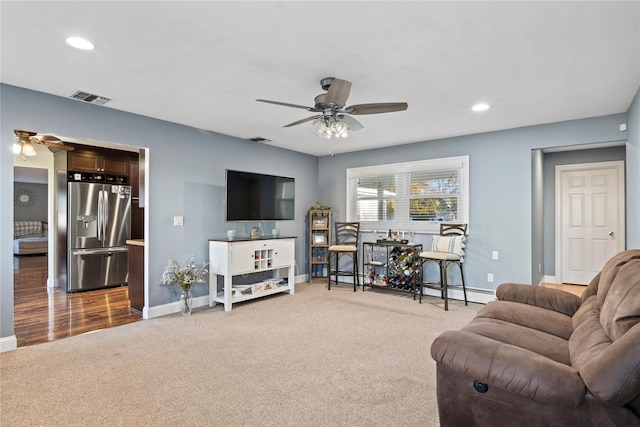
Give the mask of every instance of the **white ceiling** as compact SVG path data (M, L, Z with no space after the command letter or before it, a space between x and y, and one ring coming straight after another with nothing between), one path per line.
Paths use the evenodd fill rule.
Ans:
M1 82L66 97L80 90L113 99L103 107L117 109L243 138L262 137L272 140L269 144L305 153L325 155L475 133L626 112L640 84L640 2L589 1L585 2L444 2L285 1L113 2L1 1ZM344 140L325 140L313 135L306 124L285 129L281 126L314 114L304 110L255 102L259 98L312 106L314 97L322 92L319 80L330 75L353 82L348 104L406 101L408 111L356 117L365 127ZM73 35L85 36L97 46L93 51L80 51L65 45L64 38ZM489 102L493 107L485 113L472 113L469 108L478 101Z

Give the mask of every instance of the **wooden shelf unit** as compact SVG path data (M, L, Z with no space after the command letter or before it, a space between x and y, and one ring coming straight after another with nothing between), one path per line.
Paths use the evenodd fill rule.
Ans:
M331 244L332 238L331 231L332 223L330 210L318 210L312 209L308 211L308 247L309 251L308 256L309 263L308 268L309 282L316 278L327 278L328 270L328 249Z

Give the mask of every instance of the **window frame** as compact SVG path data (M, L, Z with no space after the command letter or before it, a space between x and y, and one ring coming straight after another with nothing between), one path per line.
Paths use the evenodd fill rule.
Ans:
M356 217L356 202L352 198L357 196L356 178L369 178L393 176L395 180L402 179L404 191L395 202L400 201L405 206L400 206L397 210L403 218L396 218L392 221L361 221L361 231L376 231L381 232L389 229L409 232L433 234L438 234L440 224L449 222L469 224L469 155L460 156L367 166L363 167L347 168L346 173L346 209L348 221L359 221ZM455 221L410 221L410 186L412 173L427 173L455 168L459 171L458 214Z

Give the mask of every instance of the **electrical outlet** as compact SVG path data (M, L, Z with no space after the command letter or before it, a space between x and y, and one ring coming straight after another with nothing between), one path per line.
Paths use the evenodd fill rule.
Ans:
M173 221L174 226L182 226L184 225L184 221L183 216L174 216Z
M487 276L487 282L492 283L494 281L494 277L493 274L489 273Z
M492 251L492 258L493 260L497 260L499 259L499 255L498 251Z

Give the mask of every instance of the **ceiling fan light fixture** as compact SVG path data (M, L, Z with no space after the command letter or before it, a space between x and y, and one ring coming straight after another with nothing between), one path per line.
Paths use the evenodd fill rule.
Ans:
M330 126L330 130L331 132L334 137L345 138L348 136L350 129L349 125L346 122L342 121L335 120Z
M313 133L325 139L336 138L345 138L349 135L350 127L346 122L340 120L335 117L321 117L314 120L310 123L310 127Z
M37 154L35 149L32 143L28 140L24 140L22 144L23 144L22 149L22 153L26 156L34 156Z

